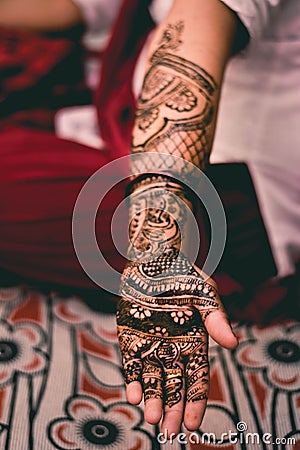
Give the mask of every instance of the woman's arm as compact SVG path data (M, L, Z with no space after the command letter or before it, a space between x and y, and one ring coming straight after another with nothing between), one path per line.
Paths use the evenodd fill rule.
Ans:
M178 432L184 415L184 422L188 429L198 429L204 413L209 385L209 373L207 355L207 330L216 341L228 348L234 348L238 343L229 326L213 281L190 262L182 244L182 240L189 240L188 219L188 209L193 209L192 200L180 180L188 180L191 175L187 166L182 162L187 161L201 169L205 168L212 145L223 73L234 46L237 33L237 20L235 14L219 0L175 0L171 11L157 30L151 42L144 82L138 105L134 130L132 152L138 156L132 164L133 183L132 187L130 237L132 246L129 253L129 261L124 272L117 318L120 344L125 372L128 400L133 403L140 402L143 390L146 402L144 418L151 423L157 423L164 413L163 427L169 433ZM136 177L137 173L152 172L152 176ZM167 155L172 155L182 158L175 161Z
M5 27L9 27L35 31L56 31L68 28L82 22L83 18L80 10L76 4L70 0L0 0L0 26Z
M224 70L233 48L237 27L237 18L233 12L218 0L207 1L203 0L176 0L168 16L158 28L152 40L144 82L138 105L133 136L133 152L158 152L155 169L176 170L166 166L165 158L159 158L159 153L171 153L192 162L199 168L204 168L211 149L216 121L218 103Z

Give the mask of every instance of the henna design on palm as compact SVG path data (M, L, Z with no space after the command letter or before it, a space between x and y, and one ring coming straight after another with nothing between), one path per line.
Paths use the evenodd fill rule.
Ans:
M189 207L192 207L182 186L164 176L151 176L136 184L134 193L131 197L131 212L134 216L131 222L130 233L132 245L130 252L132 258L136 253L136 248L141 252L137 259L129 261L123 273L117 315L118 332L126 383L139 380L143 386L145 399L160 398L170 407L181 401L185 378L186 382L186 401L197 401L207 398L209 382L209 374L207 352L207 334L204 324L207 317L210 313L222 308L215 285L211 280L205 280L205 274L199 269L191 264L180 248L184 228L186 224L186 214L176 201L183 198Z

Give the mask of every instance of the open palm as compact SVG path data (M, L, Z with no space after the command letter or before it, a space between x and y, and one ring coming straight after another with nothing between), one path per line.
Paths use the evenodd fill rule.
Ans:
M190 264L186 257L173 249L168 249L153 261L129 262L123 274L117 318L119 342L121 348L128 401L135 404L140 402L144 393L145 407L145 419L150 423L158 423L164 415L162 427L169 434L178 433L183 419L188 429L192 430L199 427L205 410L209 386L208 341L207 331L219 343L228 348L233 348L238 344L228 322L218 295L215 283L195 266Z

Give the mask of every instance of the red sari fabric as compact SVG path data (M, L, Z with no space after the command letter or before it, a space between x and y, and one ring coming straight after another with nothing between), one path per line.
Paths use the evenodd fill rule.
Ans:
M81 28L76 27L64 33L45 34L6 28L0 28L0 129L9 126L26 126L53 131L53 121L55 112L65 106L88 103L91 99L91 95L85 85L83 73L83 48L80 41L82 32Z
M96 286L88 277L80 266L74 251L71 232L72 228L72 213L78 195L85 182L95 171L110 161L109 154L71 142L59 139L52 134L23 128L11 128L0 133L0 155L1 163L0 192L0 267L33 280L83 288L95 288ZM101 209L96 223L98 240L101 241L101 249L109 261L121 272L124 262L114 247L110 234L111 215L124 196L124 185L116 187ZM90 217L94 212L86 205L85 216ZM120 229L125 223L119 223ZM97 270L101 271L101 266Z
M95 103L97 107L101 135L105 141L108 148L114 156L114 158L129 154L130 150L132 129L134 121L135 103L131 85L136 61L149 32L154 26L148 7L152 0L125 0L121 8L120 13L114 27L111 39L107 48L103 56L103 66L100 83L95 95Z

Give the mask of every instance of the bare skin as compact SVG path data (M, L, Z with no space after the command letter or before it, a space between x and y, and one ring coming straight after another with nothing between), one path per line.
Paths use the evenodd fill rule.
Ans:
M9 27L26 30L37 31L57 31L69 28L82 22L83 20L80 9L70 0L0 0L0 26L5 27Z

